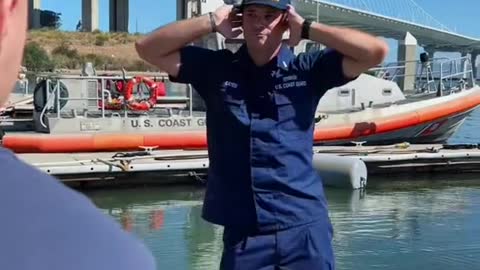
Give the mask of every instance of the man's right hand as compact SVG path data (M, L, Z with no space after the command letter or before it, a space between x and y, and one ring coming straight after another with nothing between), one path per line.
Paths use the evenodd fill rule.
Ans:
M183 64L180 55L180 49L198 38L212 32L211 20L212 16L215 23L215 30L227 38L237 38L243 31L241 30L242 20L242 15L235 9L233 9L233 5L223 5L213 12L211 17L207 14L197 17L177 21L159 28L145 37L138 40L135 44L136 50L138 54L142 59L174 77L178 75L180 66Z
M239 36L243 32L240 28L242 24L242 15L235 9L233 9L231 5L225 5L218 8L213 14L217 32L218 32L227 38L234 38Z

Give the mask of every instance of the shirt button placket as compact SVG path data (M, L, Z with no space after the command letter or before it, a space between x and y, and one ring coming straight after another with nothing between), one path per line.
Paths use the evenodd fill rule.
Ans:
M249 125L249 133L250 137L249 141L250 149L250 177L252 192L252 194L256 212L255 214L258 222L258 208L256 199L255 186L254 182L255 180L254 174L255 160L255 153L253 153L254 135L254 126L256 122L257 116L256 118L256 113L250 110L248 113L250 118Z

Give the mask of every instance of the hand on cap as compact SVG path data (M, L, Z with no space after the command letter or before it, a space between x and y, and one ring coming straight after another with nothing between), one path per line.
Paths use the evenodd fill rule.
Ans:
M295 9L292 5L288 5L287 14L287 18L290 37L288 41L288 45L292 47L296 46L301 41L302 25L305 19L298 14L295 10Z
M227 38L234 38L239 36L243 31L241 30L242 20L241 14L234 9L231 8L234 7L229 5L225 5L218 8L214 13L214 18L217 32L218 32Z

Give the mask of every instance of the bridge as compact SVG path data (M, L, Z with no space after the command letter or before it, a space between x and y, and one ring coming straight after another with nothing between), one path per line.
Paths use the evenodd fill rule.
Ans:
M417 40L419 45L430 51L442 51L465 52L480 51L480 40L476 38L470 37L457 33L434 18L423 9L413 0L397 0L393 1L377 0L295 0L295 7L300 11L303 16L331 25L344 26L362 30L375 35L400 40L405 39L405 33L408 32L414 36Z
M374 35L397 40L399 44L397 53L399 61L407 62L405 73L413 73L416 67L412 61L418 59L416 52L419 45L433 58L435 52L460 52L463 58L469 54L474 76L477 74L476 60L480 52L480 39L463 35L454 31L433 17L413 0L396 0L392 1L378 0L293 0L297 11L305 17L330 25L348 27L361 30ZM405 78L405 81L400 82L402 88L408 88L413 87L413 78Z
M362 30L377 36L399 40L404 40L407 32L414 37L416 42L427 51L443 51L469 53L475 53L480 52L480 39L463 35L455 32L434 18L413 0L396 0L392 1L378 0L291 0L299 13L306 17L331 25L344 26ZM224 2L220 0L177 0L177 19L187 18L192 14L196 15L213 10Z

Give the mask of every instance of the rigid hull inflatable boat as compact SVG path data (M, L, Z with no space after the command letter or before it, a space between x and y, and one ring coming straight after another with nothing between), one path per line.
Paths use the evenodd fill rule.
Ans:
M14 108L0 120L0 127L4 133L2 140L3 146L19 153L54 153L138 150L141 146L161 149L204 149L207 145L205 112L193 104L198 97L191 86L166 82L171 93L158 94L160 82L151 78L119 76L72 76L53 75L39 78L33 97L32 119L17 119ZM439 66L440 70L437 76L432 72L430 60L418 62L420 72L415 73L414 91L408 92L398 86L397 80L408 76L398 71L403 66L396 63L394 70L388 66L376 69L341 87L330 89L320 101L317 112L313 143L319 145L348 145L355 141L362 141L368 144L386 144L403 142L418 143L443 143L455 132L465 119L480 103L480 88L475 84L468 57L450 60L441 59Z

